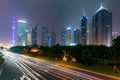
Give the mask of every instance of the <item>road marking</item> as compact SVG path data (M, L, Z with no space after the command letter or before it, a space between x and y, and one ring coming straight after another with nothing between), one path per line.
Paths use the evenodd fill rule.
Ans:
M2 67L0 71L0 77L2 73Z
M20 76L20 80L25 80L23 79L32 80L30 78L24 75L21 77Z

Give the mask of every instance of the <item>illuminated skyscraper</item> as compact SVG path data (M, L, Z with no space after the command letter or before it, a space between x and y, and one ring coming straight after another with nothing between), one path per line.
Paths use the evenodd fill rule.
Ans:
M93 23L92 21L93 29L92 27L93 31L93 37L94 45L103 45L110 46L111 45L112 37L112 13L107 10L109 9L107 9L101 5L101 7L97 10L95 15L93 17Z
M63 28L61 30L61 39L62 45L66 45L66 30L67 29Z
M66 44L67 46L71 45L72 41L72 28L70 27L69 26L66 30Z
M48 31L48 27L47 26L43 26L42 31L42 46L48 46L49 44L49 40Z
M26 30L27 34L27 45L31 45L31 41L32 37L31 32L30 30Z
M54 30L53 30L51 34L51 46L52 46L56 44L56 34Z
M15 46L16 44L15 38L15 34L16 24L15 18L14 16L12 23L12 46Z
M80 44L80 40L81 36L80 38L81 31L80 28L77 28L73 30L73 41L75 42L72 42L76 45Z
M118 32L112 32L112 40L117 38L118 34Z
M36 25L33 29L32 27L32 45L37 45L37 27Z
M81 44L83 45L87 45L87 17L84 15L81 20Z
M26 26L27 21L23 20L18 20L18 38L17 45L22 46L26 46L27 37Z

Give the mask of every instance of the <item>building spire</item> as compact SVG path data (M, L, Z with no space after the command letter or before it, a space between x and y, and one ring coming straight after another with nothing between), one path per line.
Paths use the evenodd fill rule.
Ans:
M101 2L101 7L95 12L98 12L103 9L106 9L107 11L107 8L103 7L103 4Z
M103 8L103 3L101 3L101 8Z
M84 9L83 11L83 16L86 16Z

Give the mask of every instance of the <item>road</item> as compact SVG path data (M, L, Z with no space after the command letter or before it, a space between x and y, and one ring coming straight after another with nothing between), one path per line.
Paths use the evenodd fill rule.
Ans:
M93 74L92 75L89 73L77 70L67 67L56 64L55 63L44 60L34 58L18 54L12 53L13 52L3 51L4 55L5 62L4 63L1 70L0 69L1 74L0 75L0 80L106 80L105 77L101 76L100 77ZM106 78L109 80L114 80L116 79L108 78L110 79Z

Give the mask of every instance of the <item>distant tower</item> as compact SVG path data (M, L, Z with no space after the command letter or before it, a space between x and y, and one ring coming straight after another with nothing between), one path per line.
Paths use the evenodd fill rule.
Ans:
M33 29L32 27L32 45L37 45L37 27L36 25Z
M48 31L48 27L47 26L43 26L42 29L42 46L48 46L49 44L49 40Z
M81 19L81 44L83 45L87 45L87 18L83 13L83 17Z
M110 46L112 42L112 13L107 10L109 9L107 9L101 5L101 7L97 10L95 16L94 14L92 22L93 28L93 37L94 45L103 45Z
M15 17L13 17L12 26L12 46L15 46L16 45L15 38L15 34L16 24Z
M62 45L66 45L66 30L67 29L63 28L61 30L61 39Z
M66 30L66 45L69 46L71 45L72 41L72 28L70 27L69 26Z
M118 34L118 32L112 32L112 40L117 38Z
M30 30L26 30L27 34L27 45L31 45L31 41L32 37Z
M26 23L27 25L27 21L23 20L18 20L18 38L17 45L22 46L26 46L27 38L26 25L27 27Z
M76 45L80 44L81 39L80 41L81 36L80 38L81 31L80 28L77 28L73 30L73 41L75 42L72 42Z
M56 34L54 30L53 30L51 34L51 46L52 46L56 44Z

